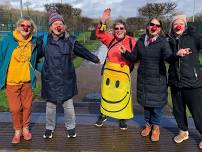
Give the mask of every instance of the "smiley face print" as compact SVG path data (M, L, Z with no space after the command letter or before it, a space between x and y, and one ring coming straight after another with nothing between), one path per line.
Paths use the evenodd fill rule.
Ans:
M122 66L119 64L108 62L106 62L104 69L103 78L101 88L101 113L108 116L119 119L129 119L133 117L131 88L131 84L129 68L126 64Z

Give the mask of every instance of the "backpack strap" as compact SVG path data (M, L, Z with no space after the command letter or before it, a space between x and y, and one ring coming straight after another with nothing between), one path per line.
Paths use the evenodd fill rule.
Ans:
M111 41L108 46L108 49L110 49L113 42L114 42L115 38L115 36Z
M44 33L43 38L43 46L42 44L43 50L46 46L48 37L48 33Z
M130 37L129 44L131 51L133 50L132 41Z

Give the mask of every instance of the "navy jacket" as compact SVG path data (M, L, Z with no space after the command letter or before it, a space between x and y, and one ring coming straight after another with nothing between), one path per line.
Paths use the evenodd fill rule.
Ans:
M142 35L137 42L135 47L132 53L127 52L123 54L122 55L126 58L132 61L134 61L139 60L140 64L139 65L137 79L137 99L140 104L147 107L160 107L164 106L167 102L167 76L166 69L164 61L170 62L174 62L176 60L176 56L173 55L170 49L170 47L167 41L164 37L158 37L156 41L155 41L147 47L144 45L145 35Z
M75 69L72 60L72 55L73 53L83 58L91 61L95 63L99 63L99 59L76 41L75 37L72 36L66 37L65 34L61 37L60 37L58 41L53 40L51 33L50 35L49 33L46 46L43 49L43 42L42 38L39 38L37 45L38 45L40 51L38 51L38 59L39 59L44 56L44 63L42 69L41 75L42 83L42 90L41 92L42 98L46 100L56 104L58 102L63 102L71 98L75 95L77 94L77 89L76 78Z

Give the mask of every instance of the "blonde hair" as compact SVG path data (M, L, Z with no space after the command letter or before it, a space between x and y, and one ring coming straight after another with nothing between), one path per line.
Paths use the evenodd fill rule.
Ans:
M17 29L24 20L25 20L30 22L31 24L31 32L32 34L36 32L37 31L37 27L33 20L29 17L26 16L21 18L16 22L16 27Z

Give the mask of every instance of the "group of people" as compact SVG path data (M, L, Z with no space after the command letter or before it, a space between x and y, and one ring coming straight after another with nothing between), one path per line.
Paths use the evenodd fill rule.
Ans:
M168 84L170 87L173 106L173 112L180 132L173 139L176 143L180 143L189 138L188 125L186 113L186 105L191 112L197 130L202 136L202 72L200 68L199 57L199 52L202 47L202 42L199 35L191 28L187 26L187 19L185 15L177 15L173 17L170 26L170 31L168 35L164 35L162 23L158 18L154 18L150 19L146 26L145 33L136 42L133 37L126 35L127 31L127 27L124 21L120 20L116 20L113 26L113 34L107 31L107 24L111 16L111 9L107 8L103 13L100 21L96 29L96 35L99 40L108 47L107 57L103 66L102 74L100 115L95 125L100 128L108 117L119 119L119 125L121 130L127 130L127 125L126 120L133 118L133 113L130 72L131 72L135 63L138 63L137 84L137 101L144 107L144 115L145 125L140 134L144 137L151 135L151 141L159 141L161 120L163 107L167 104ZM76 138L75 123L75 114L72 97L77 94L76 79L75 70L72 61L72 53L95 63L100 63L98 57L89 52L86 48L77 42L75 38L67 32L63 17L58 13L56 9L51 8L48 12L49 33L39 37L33 36L37 28L31 18L23 17L17 22L15 31L10 35L4 38L0 45L0 88L5 88L10 112L11 112L13 125L15 132L11 142L15 144L20 142L22 135L25 140L32 140L32 135L29 130L29 126L33 95L32 91L36 82L34 71L36 70L41 71L42 86L41 91L42 98L46 100L46 121L45 132L43 136L46 140L52 138L56 123L56 110L57 104L62 104L64 111L64 119L68 138ZM166 70L165 61L169 64L169 71ZM202 139L198 147L202 150Z

